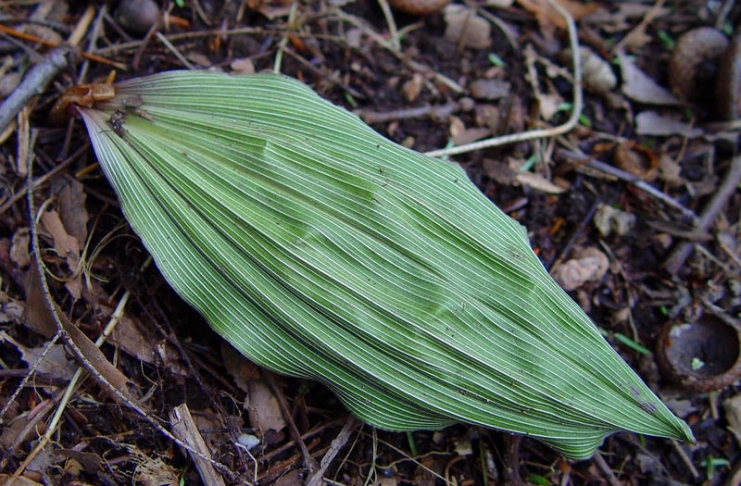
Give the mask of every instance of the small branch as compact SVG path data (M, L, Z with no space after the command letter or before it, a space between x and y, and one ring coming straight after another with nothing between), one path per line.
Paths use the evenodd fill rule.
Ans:
M397 52L401 52L401 47L399 38L399 34L393 14L387 0L377 0L382 10L385 19L389 28L390 43L393 50Z
M445 120L449 118L455 111L459 109L459 104L451 102L443 105L427 105L419 107L396 110L385 112L378 112L366 110L356 110L354 113L362 118L364 122L369 124L380 123L386 123L392 121L424 117L429 116L436 119Z
M726 173L722 183L697 220L696 229L702 232L709 230L718 214L723 209L741 181L741 156L737 156L732 159L731 165ZM685 241L676 246L664 263L664 267L670 274L676 274L683 266L686 260L691 254L693 247L693 243Z
M268 384L278 400L279 407L284 418L288 426L291 437L300 450L304 460L305 467L307 468L309 475L313 476L318 469L318 465L309 451L289 411L283 392L278 385L275 375L272 372L265 370L264 376Z
M635 175L617 168L609 164L605 163L583 154L562 149L558 149L555 156L571 159L580 162L584 162L584 166L615 177L629 183L635 187L645 192L680 212L684 218L690 222L697 222L697 215L675 200Z
M36 36L22 33L7 27L0 24L0 31L11 36L43 45L52 48L62 48L66 46L60 45L54 42L48 41ZM126 66L123 64L115 62L100 56L88 53L83 51L79 53L80 56L88 60L112 66L121 70L126 70Z
M614 473L604 459L599 451L596 451L593 457L593 461L602 474L605 478L610 486L622 486L620 482L616 477Z
M174 435L189 445L204 456L210 458L211 452L199 431L187 405L184 403L175 407L170 413L170 422ZM225 484L222 476L218 474L210 463L202 459L197 455L190 454L192 459L204 484L216 486L224 486Z
M279 42L274 62L273 71L276 74L281 74L283 55L289 40L289 36L295 23L295 20L298 6L298 2L292 2L290 8L287 23L288 29L283 34Z
M578 239L592 220L598 209L601 202L598 198L593 204L588 212L579 224L579 225L570 237L567 243L566 243L558 256L545 264L546 269L551 271L562 263L563 260L567 258L571 250Z
M72 49L68 47L61 47L52 51L40 62L31 69L24 78L22 82L3 103L0 107L0 132L4 131L11 122L25 105L29 102L32 97L39 95L43 93L48 83L63 69L67 66L68 61L67 57Z
M165 37L159 32L154 32L156 37L166 48L172 52L175 57L189 70L198 70L193 64L189 62L185 56Z
M676 440L671 440L670 442L678 456L681 458L682 462L690 473L695 481L700 481L702 478L702 476L694 465L691 459L681 446Z
M130 409L136 412L148 423L166 437L181 447L211 464L223 475L231 479L235 474L224 465L202 454L176 437L156 420L150 416L149 411L137 402L137 398L126 388L126 377L108 361L100 351L76 326L72 325L56 304L53 298L47 281L45 277L45 269L40 256L40 248L33 191L27 191L28 210L31 232L31 245L35 259L35 271L38 277L42 296L51 318L63 343L68 347L80 365L92 375L96 381L116 399ZM100 370L107 369L113 374L119 375L121 379L120 387L112 384ZM32 176L33 171L30 164L27 176L27 187L33 187L34 183ZM94 356L93 363L87 356Z
M89 149L89 142L87 142L72 155L57 165L50 171L32 181L32 189L35 189L46 182L50 180L62 172L84 152ZM25 197L28 191L28 184L20 190L16 192L6 201L0 206L0 215L3 214L18 201L24 197Z
M324 456L321 461L318 471L312 475L306 484L309 486L320 486L323 482L326 471L334 459L347 443L353 432L360 422L351 415L350 414L344 426L332 442L331 442L329 451Z

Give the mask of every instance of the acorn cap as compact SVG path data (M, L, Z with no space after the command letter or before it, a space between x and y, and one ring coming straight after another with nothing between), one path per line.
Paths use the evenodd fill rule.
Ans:
M719 116L726 120L733 120L739 117L741 109L741 34L735 36L721 58L715 86L716 100L716 105Z
M670 89L678 96L685 101L697 101L704 94L708 94L707 84L711 82L715 74L715 65L728 46L728 40L724 34L718 30L710 27L700 27L685 33L678 41L672 53L668 69Z

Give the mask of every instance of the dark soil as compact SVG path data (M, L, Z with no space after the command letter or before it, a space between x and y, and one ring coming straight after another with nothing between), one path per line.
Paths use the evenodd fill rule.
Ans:
M528 228L533 247L549 270L579 256L585 248L597 248L609 258L611 268L597 280L585 282L571 292L623 357L694 431L697 445L620 433L607 439L595 460L570 462L537 441L461 425L435 432L389 433L358 426L326 472L327 484L433 485L438 484L634 485L739 484L740 445L729 427L741 427L722 404L739 393L736 382L700 392L678 386L659 370L653 355L661 328L667 322L693 322L712 311L738 318L741 302L739 263L741 195L733 193L708 230L693 230L678 211L630 183L587 168L584 160L596 159L612 164L617 145L634 143L679 166L679 183L661 174L647 183L698 215L722 183L737 148L737 132L722 139L638 135L633 115L650 107L622 96L618 85L611 98L587 92L583 123L566 136L487 149L452 157L491 200ZM81 122L53 127L46 114L68 86L105 81L111 66L76 60L29 106L35 179L41 178L62 162L66 166L34 188L35 202L62 212L61 190L78 180L85 194L72 199L89 214L85 275L73 275L69 261L57 252L53 235L42 233L41 248L53 302L93 341L101 335L123 293L130 291L125 324L160 353L146 361L141 352L106 342L102 353L143 396L144 417L116 398L92 376L81 381L65 407L50 444L38 452L32 452L51 421L70 377L45 368L28 377L29 353L43 349L53 337L32 322L48 320L28 252L28 207L25 197L11 198L25 189L24 175L18 170L18 137L13 133L1 140L0 267L2 278L0 325L0 402L4 431L0 432L0 473L25 472L26 484L204 484L190 456L154 427L159 423L169 430L171 409L186 402L216 461L226 466L226 484L301 484L307 477L306 463L288 428L263 434L260 445L250 451L236 443L240 435L256 433L246 400L249 379L272 383L262 371L237 359L224 342L171 290L122 216L114 193L99 170ZM255 72L273 69L281 42L286 43L280 72L305 82L326 98L362 115L387 114L389 122L371 124L378 132L421 153L447 146L455 123L474 129L488 126L481 107L488 104L500 113L489 137L564 123L569 111L542 121L527 67L526 45L539 57L570 71L558 54L569 43L565 32L518 5L489 11L515 30L515 45L494 25L489 48L464 48L445 38L446 21L441 13L420 17L394 14L399 29L409 28L397 53L373 40L369 28L387 40L389 28L377 2L358 0L335 8L322 1L298 4L291 24L279 3L205 1L158 5L175 17L158 29L195 67L232 71L239 61L250 60ZM283 398L309 452L320 461L344 425L348 414L330 391L316 383L273 376L273 391ZM116 79L187 67L153 35L145 40L118 27L110 15L115 5L93 5L102 27L95 38L99 55L128 67ZM666 43L693 27L714 24L716 15L705 10L705 2L666 2L667 13L649 22L643 43L626 47L638 66L664 86L671 47ZM633 16L624 14L625 2L603 2L604 20L579 23L580 41L610 60L613 46L637 27L652 5ZM49 52L37 43L3 34L0 44L7 65L1 73L22 72ZM636 226L624 235L601 235L594 225L595 210L603 203L636 216ZM572 83L536 62L539 90L570 103ZM532 171L566 190L552 195L512 178L511 167L533 161ZM469 86L479 79L500 79L511 84L509 96L494 100L473 99ZM11 1L4 3L1 24L20 30L37 7ZM698 126L718 121L711 106L660 108ZM71 1L65 13L42 27L68 35L88 6ZM690 232L697 249L676 271L667 271L665 263ZM452 116L403 118L404 109L457 104ZM355 26L336 12L338 8L366 29L357 46L349 39ZM724 25L736 26L741 12L737 5L728 13ZM439 73L464 88L461 94L434 77ZM414 97L404 87L418 76L423 83ZM494 66L491 53L502 59L504 67ZM94 35L91 26L82 46ZM569 156L579 150L587 159ZM68 282L79 284L76 296Z

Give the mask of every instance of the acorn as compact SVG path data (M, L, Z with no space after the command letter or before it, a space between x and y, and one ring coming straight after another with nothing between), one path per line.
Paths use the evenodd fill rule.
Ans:
M693 391L706 392L722 389L738 381L741 376L741 323L727 316L707 313L693 322L680 322L670 321L663 326L657 342L656 355L658 363L663 375L680 388Z
M678 41L672 53L668 69L670 87L676 95L687 102L696 103L713 103L719 116L724 119L731 120L738 118L741 113L739 102L741 87L741 37L737 35L731 42L720 30L709 27L700 27L687 32Z
M160 20L161 16L161 12L159 7L154 0L123 0L119 4L114 14L114 18L125 30L134 35L141 36L145 35L154 24Z

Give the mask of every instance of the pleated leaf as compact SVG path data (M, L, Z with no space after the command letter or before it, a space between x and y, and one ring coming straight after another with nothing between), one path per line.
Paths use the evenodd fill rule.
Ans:
M368 423L386 430L434 429L461 422L534 436L574 459L590 457L606 436L621 430L693 441L688 425L674 416L607 344L587 316L550 277L530 248L525 230L482 195L458 166L410 151L383 138L350 113L327 102L296 80L265 74L232 77L218 73L170 72L117 83L114 98L80 109L103 170L119 196L125 216L142 239L168 282L228 341L257 364L286 375L318 380L329 386L352 412Z

